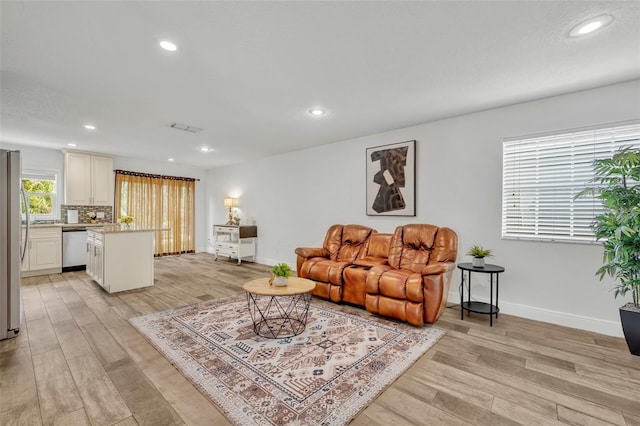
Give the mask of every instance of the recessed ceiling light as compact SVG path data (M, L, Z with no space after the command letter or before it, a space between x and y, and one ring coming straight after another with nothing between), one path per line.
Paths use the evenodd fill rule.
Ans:
M318 108L313 108L308 111L308 112L310 115L318 117L326 114L326 111L322 109Z
M199 149L203 152L209 152L214 150L211 148L209 148L205 146L204 146Z
M604 27L611 23L613 21L613 17L610 15L602 15L597 17L590 19L581 23L572 29L569 35L572 37L579 37L591 33Z
M67 143L67 146L74 147L75 147L78 145L74 143Z
M168 161L170 162L174 162L175 161L174 158L169 158Z
M96 127L94 125L90 124L86 124L83 126L85 129L92 130L96 130Z
M169 41L163 40L164 41L160 41L159 45L164 49L172 52L177 50L177 45Z

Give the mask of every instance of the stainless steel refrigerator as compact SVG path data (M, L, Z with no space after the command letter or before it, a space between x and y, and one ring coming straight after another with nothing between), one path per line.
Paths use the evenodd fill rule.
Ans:
M26 245L22 243L23 232L22 228L21 203L25 201L25 197L21 187L21 160L19 151L0 150L0 340L15 337L19 332L21 316L21 304L20 281L21 265ZM28 204L24 203L27 218L24 238L25 242L28 237Z

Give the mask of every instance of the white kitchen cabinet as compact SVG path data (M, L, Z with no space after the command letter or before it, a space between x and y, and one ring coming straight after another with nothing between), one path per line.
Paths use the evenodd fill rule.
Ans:
M76 152L65 152L65 204L70 205L113 205L114 192L113 159L109 157Z
M87 253L86 270L87 274L102 286L103 284L103 268L104 264L103 257L103 234L91 230L87 230Z
M154 252L154 230L122 230L105 228L104 230L87 230L87 274L104 288L107 292L111 293L149 286L153 286L154 274L153 260Z
M219 254L227 256L231 258L237 258L239 265L243 257L252 257L252 261L255 261L256 249L257 227L253 226L223 225L214 225L214 238L215 260L217 260Z
M114 184L113 163L113 159L109 157L91 156L91 166L92 172L91 176L92 186L92 205L113 205L114 197Z
M51 227L30 227L27 243L27 248L22 265L22 276L31 276L61 273L62 267L62 239L61 228L56 225Z

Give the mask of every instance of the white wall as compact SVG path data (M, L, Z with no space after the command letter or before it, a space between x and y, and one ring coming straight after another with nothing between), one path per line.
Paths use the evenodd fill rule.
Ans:
M196 251L205 251L207 238L206 223L206 209L205 204L206 190L205 173L204 169L170 163L166 163L114 156L114 169L126 170L147 173L189 177L201 179L196 185L195 210ZM12 144L1 142L0 147L4 149L17 150L21 151L23 169L54 171L58 175L59 204L64 204L64 156L62 151L24 145Z
M501 212L502 142L504 138L640 118L640 80L506 107L368 136L209 171L207 181L207 227L210 232L212 224L227 222L222 200L227 196L239 196L241 217L254 216L258 226L258 260L269 265L281 260L295 265L295 248L301 246L320 246L329 225L336 223L356 223L373 227L382 232L392 232L396 226L408 223L429 223L453 228L459 235L458 261L470 261L464 254L473 243L494 249L495 257L491 262L505 266L507 271L500 277L500 307L502 312L614 335L621 335L617 308L624 302L613 298L610 280L600 283L594 273L601 262L601 247L597 245L513 241L501 239ZM365 148L416 139L417 143L417 214L416 218L368 217L365 213ZM488 281L474 274L473 293L478 300L488 300ZM457 302L459 277L456 273L450 299Z

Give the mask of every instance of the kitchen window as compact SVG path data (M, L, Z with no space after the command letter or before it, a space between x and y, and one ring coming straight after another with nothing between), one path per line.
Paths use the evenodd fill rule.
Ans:
M55 172L39 171L25 171L22 175L22 186L25 192L28 202L30 215L32 220L51 220L56 218L58 209L57 188L57 175ZM22 204L21 211L24 217L25 214L25 206Z
M503 182L502 237L506 239L521 239L546 241L595 242L591 227L594 217L604 211L601 202L593 197L574 199L594 176L593 160L611 157L619 148L629 146L640 149L640 122L627 122L550 134L505 140L503 144Z

